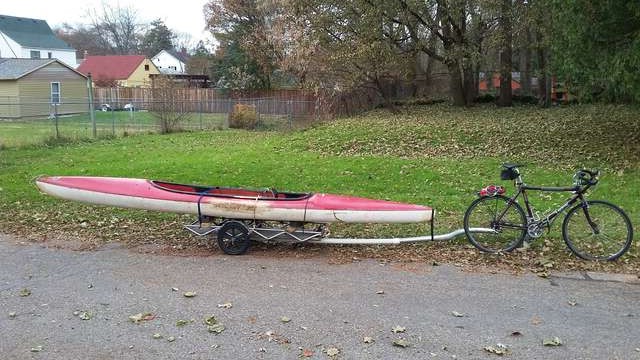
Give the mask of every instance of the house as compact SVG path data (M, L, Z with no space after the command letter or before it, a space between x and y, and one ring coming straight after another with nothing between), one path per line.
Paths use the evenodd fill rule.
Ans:
M36 19L16 17L4 15L0 15L0 58L21 58L44 59L57 59L64 63L74 67L76 66L76 51L70 46L62 40L56 37L49 26L46 21Z
M108 55L106 56L87 56L78 68L78 71L86 75L91 74L93 81L97 87L114 87L118 86L125 87L151 87L150 75L160 73L156 66L148 59L142 55Z
M151 59L158 69L162 74L168 74L172 75L177 74L186 74L186 64L188 60L188 56L185 50L178 52L171 50L162 50Z
M12 59L0 58L0 118L14 118L47 116L54 113L61 114L88 112L86 77L62 61L55 59Z
M483 92L488 91L490 87L494 89L500 89L500 73L492 73L492 80L490 84L486 78L479 81L479 90ZM513 91L519 91L521 87L520 82L518 81L520 77L520 73L512 73L511 87ZM480 74L482 75L487 76L486 74Z

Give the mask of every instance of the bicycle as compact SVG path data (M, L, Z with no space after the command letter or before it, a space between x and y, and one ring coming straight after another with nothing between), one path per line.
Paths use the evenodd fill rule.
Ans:
M585 199L585 193L599 182L600 172L583 169L576 172L573 178L573 187L553 187L531 186L524 183L519 168L522 164L502 164L501 180L513 180L517 191L512 197L505 196L505 187L492 185L484 188L467 209L464 216L464 230L469 241L481 251L493 253L508 252L522 245L524 241L530 242L542 236L545 230L550 228L559 215L568 209L562 224L562 236L568 248L578 257L588 260L607 260L612 261L623 255L631 246L633 235L633 229L629 218L621 208L606 201ZM529 202L527 191L560 192L572 192L572 196L560 207L542 216L536 213ZM526 212L516 199L522 195Z

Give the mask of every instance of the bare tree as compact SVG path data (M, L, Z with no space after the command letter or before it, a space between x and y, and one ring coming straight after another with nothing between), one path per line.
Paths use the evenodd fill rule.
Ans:
M180 122L187 120L190 116L188 105L188 100L185 92L181 92L179 86L169 76L157 76L153 81L152 87L153 101L151 108L151 113L156 119L161 133L164 134L179 131Z
M511 72L512 68L512 25L511 21L513 16L512 11L512 0L503 0L501 5L500 16L501 39L502 41L500 55L500 95L497 102L498 106L512 106L512 76Z
M144 27L139 20L137 10L131 7L110 6L104 1L100 10L93 9L88 11L88 15L91 20L91 26L93 30L97 35L102 47L111 49L112 53L121 54L133 54L139 51L140 36Z

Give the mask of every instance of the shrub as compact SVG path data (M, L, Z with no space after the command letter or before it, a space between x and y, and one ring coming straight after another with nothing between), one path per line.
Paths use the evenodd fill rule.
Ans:
M257 111L255 105L243 104L239 103L235 104L229 117L229 127L234 128L252 130L256 129L259 124L258 116Z

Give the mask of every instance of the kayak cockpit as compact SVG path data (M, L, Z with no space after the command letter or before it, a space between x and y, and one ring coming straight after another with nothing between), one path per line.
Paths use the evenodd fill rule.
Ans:
M244 199L250 198L252 199L277 200L301 200L310 197L312 193L302 193L280 192L272 188L258 189L236 188L213 186L189 185L166 182L153 180L148 180L152 185L157 188L165 191L202 196L223 197L239 198Z

